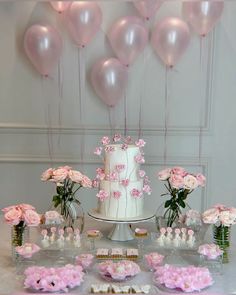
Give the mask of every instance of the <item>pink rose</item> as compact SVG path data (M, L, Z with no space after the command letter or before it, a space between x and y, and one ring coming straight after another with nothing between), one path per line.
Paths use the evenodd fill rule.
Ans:
M115 142L119 142L121 139L122 138L120 134L115 134L113 138L114 143Z
M4 215L6 223L10 225L18 225L21 220L22 216L22 210L16 206L14 207L5 213L5 215Z
M94 153L96 155L100 156L102 152L103 148L101 147L96 147Z
M138 141L135 141L135 145L138 147L144 147L146 143L143 139L139 139Z
M235 219L235 215L233 214L228 210L224 211L221 211L219 214L219 219L222 225L225 226L229 227L230 226L234 224L235 224L236 220Z
M131 193L131 196L135 198L139 198L142 197L143 194L142 191L139 190L135 188L133 189L132 189L130 193Z
M206 210L202 215L203 222L209 224L207 223L212 224L213 224L217 223L219 216L220 211L216 208L213 208Z
M139 177L143 178L145 176L146 172L143 170L139 170L138 173Z
M174 188L178 189L183 188L184 184L184 180L182 176L177 174L172 174L174 175L171 175L169 179L170 185Z
M106 136L104 136L103 138L102 136L101 143L104 145L106 145L110 143L110 139Z
M92 187L94 188L98 188L99 187L99 183L97 179L93 179L95 180L92 180Z
M69 173L69 177L71 180L72 181L76 183L80 183L82 180L83 176L81 172L73 170L72 169Z
M188 190L193 190L198 187L198 181L195 176L194 176L190 174L186 175L183 179L184 183L184 188Z
M27 224L25 225L32 226L38 226L40 222L40 217L38 213L33 210L26 210L23 215L25 223Z
M215 208L221 211L223 210L227 210L227 207L225 205L218 203L214 205L213 208Z
M62 169L69 171L68 172L72 169L72 167L65 165L67 166L61 166L57 168Z
M122 150L125 151L128 149L128 145L127 144L123 144L121 147Z
M105 148L105 152L110 153L111 153L115 150L114 146L106 146Z
M134 159L136 163L141 164L145 163L145 161L144 157L140 154L139 154L135 156Z
M99 200L103 202L105 200L109 197L109 194L104 190L100 190L97 194L98 195L96 195L98 199L99 197Z
M132 143L132 139L131 136L128 136L124 139L125 143L130 144Z
M109 174L111 175L107 175L106 180L113 181L117 181L119 177L117 172L115 171L114 171Z
M105 176L105 172L103 168L97 168L96 171L97 175L96 176L97 179L104 180L106 175Z
M146 184L143 186L143 192L148 193L146 194L150 195L152 191L150 186Z
M46 181L52 178L54 170L53 168L50 168L48 169L44 172L43 173L41 176L41 180L44 181Z
M17 208L15 207L19 208L17 207L21 208L20 207L16 205L11 205L13 206L9 206L2 209L2 212L6 213L7 212L11 210Z
M183 177L187 174L187 173L184 168L180 167L173 167L171 170L171 174L179 175Z
M199 174L196 175L196 179L198 180L198 185L202 187L204 187L206 182L206 177L203 175L199 173Z
M84 175L82 176L81 185L86 188L91 188L92 186L92 181L87 176Z
M26 210L35 210L35 207L31 206L32 205L21 203L23 204L18 205L18 207L20 207L23 211Z
M119 191L115 191L113 192L113 196L115 199L119 199L121 196L121 192Z
M54 182L63 182L68 176L68 170L63 168L59 168L55 170L54 169L53 175L51 180Z
M158 175L159 180L164 181L170 178L170 174L171 170L172 169L169 168L165 169L159 172Z

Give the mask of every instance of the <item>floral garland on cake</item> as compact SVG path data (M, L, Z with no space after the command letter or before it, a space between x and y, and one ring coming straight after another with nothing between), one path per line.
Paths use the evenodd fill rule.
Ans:
M111 140L108 136L101 137L101 146L95 147L94 154L100 157L104 160L103 154L104 152L111 153L115 151L115 147L111 144L121 144L121 150L125 152L128 149L129 145L134 145L139 148L139 153L133 158L137 164L141 164L145 163L143 148L146 143L143 139L139 139L133 142L131 136L123 137L119 134L115 134ZM129 178L124 179L120 179L120 173L126 169L126 165L123 163L119 163L111 173L106 175L104 167L100 167L96 169L96 177L93 183L93 187L99 187L99 183L103 180L114 181L119 181L122 186L127 187L130 182ZM138 170L138 176L143 179L143 186L141 190L137 189L138 188L133 188L130 193L133 198L141 198L144 193L150 195L152 191L150 185L150 181L144 170ZM100 201L104 201L109 197L109 193L104 190L99 190L96 196ZM121 191L117 190L112 192L112 197L118 200L122 195Z

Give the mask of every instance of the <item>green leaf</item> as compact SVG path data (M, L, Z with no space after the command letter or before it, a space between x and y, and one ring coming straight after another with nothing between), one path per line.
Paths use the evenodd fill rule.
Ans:
M179 205L183 208L187 207L186 206L185 202L181 199L180 199L177 201Z
M66 192L65 191L63 186L57 186L57 190L56 188L57 192L58 195L62 195Z
M167 208L171 205L172 201L171 200L167 200L165 203L164 207Z
M55 209L61 202L61 196L59 195L54 195L53 198L53 202Z

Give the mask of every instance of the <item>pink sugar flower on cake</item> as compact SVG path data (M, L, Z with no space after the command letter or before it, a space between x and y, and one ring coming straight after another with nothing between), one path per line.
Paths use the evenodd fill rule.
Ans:
M121 182L122 185L126 187L129 185L129 179L123 179Z
M122 136L120 135L122 134L115 134L113 138L114 143L115 142L117 142L121 141Z
M100 180L104 180L106 175L105 176L105 172L103 168L97 168L96 170L97 176L96 174L96 178Z
M148 193L146 194L150 195L152 191L150 186L146 184L143 186L143 192Z
M141 148L145 146L146 142L142 139L138 139L140 140L135 141L135 144L136 146Z
M101 142L103 145L107 145L111 142L110 141L109 137L105 136L103 137L102 137Z
M95 180L92 180L92 187L94 188L98 188L99 186L99 181L97 179L93 179Z
M41 248L37 245L32 243L25 243L24 245L15 247L16 252L21 256L25 258L30 258L34 255L33 254L37 253L40 249Z
M146 172L143 170L139 170L138 173L139 177L143 178L145 176Z
M141 164L145 163L145 161L144 157L140 154L136 155L134 158L136 163Z
M123 171L125 171L123 170L127 167L123 164L117 164L115 167L116 171L119 173L121 173Z
M124 152L125 151L128 149L128 145L126 144L122 144L121 148Z
M105 152L110 153L114 152L115 148L112 146L106 146L105 148Z
M144 179L143 183L145 184L143 185L147 185L151 182L148 177L148 176L145 176Z
M118 181L119 177L117 172L115 171L111 172L111 173L107 175L106 180L113 181Z
M119 191L114 191L113 193L113 197L116 199L120 199L121 195L121 192Z
M100 201L102 201L106 200L109 196L109 195L105 190L101 190L96 194L97 198L99 198Z
M143 194L142 191L139 190L135 188L131 190L131 196L135 198L139 198L142 197Z
M125 143L130 144L132 144L132 140L131 136L128 136L124 139Z
M100 156L102 153L103 148L101 147L96 147L94 151L94 154Z

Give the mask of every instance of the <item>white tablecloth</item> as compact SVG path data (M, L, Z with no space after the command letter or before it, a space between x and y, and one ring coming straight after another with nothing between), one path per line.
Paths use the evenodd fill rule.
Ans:
M29 294L23 289L22 278L16 275L15 267L11 259L10 234L10 227L2 222L1 221L0 242L0 294ZM220 294L236 294L236 250L234 241L233 240L230 253L230 263L223 265L223 275L218 275L214 277L215 282L213 286L202 292L197 294L217 295ZM110 224L95 221L87 217L85 228L96 228L101 230L104 236L104 238L98 242L98 246L104 246L108 248L115 247L136 247L136 241L122 242L114 242L105 238L112 225ZM102 281L96 273L86 275L85 281L82 286L72 291L71 293L82 294L88 294L90 285L93 283L99 283ZM143 272L133 279L131 284L152 284L152 273L143 271ZM150 229L150 231L155 231L155 223L146 223L145 227ZM157 294L165 294L163 291Z

